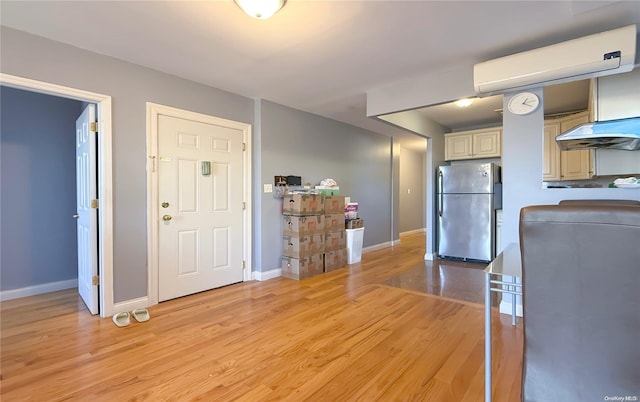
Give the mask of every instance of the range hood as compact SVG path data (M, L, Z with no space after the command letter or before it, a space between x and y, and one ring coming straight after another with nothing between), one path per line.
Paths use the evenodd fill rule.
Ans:
M556 141L561 150L576 150L594 148L622 150L633 151L640 150L640 117L630 118L597 122L580 125L556 137Z

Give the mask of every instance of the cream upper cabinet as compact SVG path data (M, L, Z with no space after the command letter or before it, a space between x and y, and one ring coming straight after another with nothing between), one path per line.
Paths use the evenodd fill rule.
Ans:
M468 159L472 158L472 138L471 134L446 134L445 137L445 160L453 160Z
M496 129L494 128L489 130L483 130L476 132L472 135L473 139L473 158L480 158L501 157L501 129Z
M544 148L543 153L543 181L557 181L561 180L560 167L561 169L561 161L560 157L561 151L556 142L555 139L560 132L560 122L549 122L544 124L544 139L543 144Z
M501 134L502 130L499 126L494 128L474 130L447 134L445 136L445 160L457 160L501 157Z
M555 137L559 134L568 130L578 125L589 122L589 115L586 111L558 119L545 121L544 132L543 175L543 181L574 180L590 179L593 175L593 150L561 151L555 141Z
M581 124L589 123L589 113L586 111L574 114L559 119L561 126L560 130L563 132L567 131Z

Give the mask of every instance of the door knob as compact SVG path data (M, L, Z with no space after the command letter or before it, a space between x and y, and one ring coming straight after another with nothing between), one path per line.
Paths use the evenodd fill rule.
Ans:
M79 214L75 214L74 213L73 218L78 219L80 215Z
M170 215L165 215L161 218L165 221L170 221L172 218L172 216Z

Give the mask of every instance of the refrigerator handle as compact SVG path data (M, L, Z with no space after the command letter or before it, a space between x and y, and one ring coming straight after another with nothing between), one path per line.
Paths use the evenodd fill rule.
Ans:
M438 204L438 214L441 218L442 216L443 195L443 172L440 170L438 173L438 181L437 185L438 189L438 195L439 199Z

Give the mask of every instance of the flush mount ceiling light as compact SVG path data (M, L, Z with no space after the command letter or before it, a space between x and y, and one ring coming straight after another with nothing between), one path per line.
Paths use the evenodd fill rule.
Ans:
M471 99L461 99L454 102L456 106L461 107L466 107L470 106L473 102L473 100Z
M257 19L267 19L271 17L285 5L286 0L233 0L247 15Z

